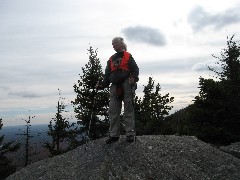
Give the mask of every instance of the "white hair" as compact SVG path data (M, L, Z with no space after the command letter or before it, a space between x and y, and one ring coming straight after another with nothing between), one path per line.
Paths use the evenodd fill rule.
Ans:
M116 37L114 38L113 38L112 42L120 43L122 46L122 50L123 48L126 52L127 50L127 45L125 43L123 38L121 37Z

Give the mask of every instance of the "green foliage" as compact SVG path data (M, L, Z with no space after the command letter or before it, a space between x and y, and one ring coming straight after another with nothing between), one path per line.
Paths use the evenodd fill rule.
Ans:
M200 90L199 95L195 97L194 104L193 104L186 108L186 111L181 111L184 113L180 114L180 118L175 118L176 126L172 127L172 131L176 133L196 136L205 142L209 142L220 145L226 145L236 141L240 141L240 94L240 47L239 42L233 41L233 36L227 39L227 47L221 51L221 57L217 57L213 55L213 57L217 58L218 60L217 64L221 66L221 71L209 67L209 69L215 73L217 80L211 79L205 79L200 76L199 82L199 86ZM168 120L173 122L174 116L168 119Z
M0 136L0 179L3 179L10 175L16 171L16 166L12 164L12 160L8 159L5 155L8 153L14 152L18 150L20 148L20 144L14 144L14 141L5 143L3 143L4 137L4 135ZM1 130L3 125L2 120L2 118L0 118L0 130Z
M165 116L167 116L172 107L172 106L168 105L173 102L174 98L173 97L169 97L169 93L163 96L160 94L161 88L159 82L155 87L154 85L154 81L152 77L149 77L149 80L147 86L144 86L144 95L142 99L137 97L136 95L135 100L135 113L136 125L137 135L148 134L158 134L160 130L161 123L163 122Z
M214 69L208 68L212 71L215 72L220 81L215 81L211 79L206 79L200 78L200 91L199 96L195 97L195 102L196 108L201 108L205 112L200 114L205 119L201 119L201 124L204 124L200 137L206 141L214 142L222 144L227 144L236 141L240 141L240 118L240 90L240 47L239 42L233 41L233 36L227 40L227 48L221 52L221 57L213 56L219 60L218 64L221 66L222 70L220 72ZM206 129L211 130L211 133L207 133Z
M24 149L23 157L18 157L18 159L24 160L24 166L26 166L32 162L34 158L31 158L34 156L38 154L38 153L35 147L36 143L33 143L30 139L34 137L31 132L31 119L35 117L36 116L30 116L29 114L28 119L25 120L23 119L26 123L25 126L27 128L23 129L18 129L24 132L18 133L16 135L24 136L23 151Z
M108 117L109 95L109 89L105 89L102 91L97 91L95 88L97 82L102 80L103 76L102 67L99 59L97 56L97 50L94 51L92 47L88 48L89 56L89 60L87 64L82 69L82 74L79 79L77 84L74 84L74 90L77 95L74 101L72 102L74 106L74 110L76 114L76 118L78 119L78 123L80 126L80 133L83 133L91 139L97 139L106 136L108 129Z
M31 133L30 129L31 125L30 123L31 117L30 115L29 116L28 120L25 120L26 124L25 127L26 125L26 131L24 133L18 134L16 135L20 135L25 137L25 144L24 148L25 152L24 157L25 161L24 165L26 166L28 165L30 160L29 159L30 156L32 156L32 153L30 152L32 147L30 142L30 138L34 137L30 135L32 134ZM35 116L32 117L33 119Z
M59 100L57 106L57 112L54 119L53 117L48 126L50 130L46 133L53 138L51 142L46 142L44 143L44 147L48 149L50 153L50 157L61 154L74 148L76 147L71 145L72 142L77 135L76 136L76 132L74 128L75 124L73 123L69 123L68 119L63 117L63 114L61 113L65 112L66 105L65 105L63 101L65 99L61 97L60 89L59 92Z
M179 135L185 135L185 134L189 135L193 135L194 133L190 131L194 130L190 128L190 122L188 121L189 119L189 115L191 110L191 106L193 105L189 105L189 106L178 111L174 113L169 116L166 117L162 124L161 129L161 134L170 135L174 134ZM195 127L194 125L193 127Z

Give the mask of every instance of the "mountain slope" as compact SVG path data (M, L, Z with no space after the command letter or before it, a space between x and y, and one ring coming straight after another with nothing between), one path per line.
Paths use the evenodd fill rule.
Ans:
M99 140L93 141L86 145L81 146L74 150L56 157L40 161L30 165L6 179L10 180L17 179L17 180L50 179L91 179L95 180L106 179L128 179L132 180L139 179L174 179L179 179L183 180L192 179L196 180L201 179L231 180L240 179L240 159L223 152L201 141L194 137L188 136L139 136L134 143L129 143L125 142L125 136L122 136L118 142L107 145L105 143L105 138Z

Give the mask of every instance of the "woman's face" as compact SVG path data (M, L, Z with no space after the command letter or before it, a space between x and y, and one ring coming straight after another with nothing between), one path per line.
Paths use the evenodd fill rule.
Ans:
M122 50L121 43L117 41L113 41L112 43L113 49L117 52L121 52Z

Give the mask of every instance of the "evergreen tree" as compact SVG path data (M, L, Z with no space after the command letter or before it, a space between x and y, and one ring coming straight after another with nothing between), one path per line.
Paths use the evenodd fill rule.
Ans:
M138 135L147 134L158 134L160 131L160 126L164 119L169 113L169 112L172 108L172 106L168 105L173 102L174 98L173 97L169 97L169 93L163 96L160 94L161 88L159 82L155 87L154 85L154 81L152 77L149 77L149 80L147 86L144 86L144 95L142 99L137 97L135 99L135 111L136 127L137 133Z
M33 156L34 152L31 151L33 147L31 144L30 139L33 137L35 137L31 135L31 129L30 131L31 123L30 125L31 121L31 118L33 118L36 116L31 117L29 114L28 120L25 120L26 124L25 127L26 125L26 129L23 133L17 134L15 135L20 135L25 137L24 153L24 166L27 166L29 164L30 160L30 158L29 160L30 156Z
M14 141L3 143L4 137L4 135L3 135L1 136L0 137L0 179L4 179L8 176L15 172L16 171L16 167L9 158L6 157L6 154L9 153L17 151L20 147L20 143L14 144ZM0 118L0 130L1 130L3 125L2 120L2 118Z
M240 93L240 47L239 42L234 41L233 36L227 39L227 48L223 49L220 57L213 55L214 58L217 58L217 64L222 68L220 70L209 67L210 70L215 73L214 79L210 78L207 79L200 77L199 82L199 89L200 87L199 95L195 97L194 103L177 114L182 117L171 116L168 120L178 127L173 127L172 131L180 133L180 134L197 136L201 140L219 145L226 145L232 142L240 141ZM173 123L173 119L175 119L175 123Z
M200 78L199 84L200 86L200 90L199 94L195 99L195 113L198 117L199 121L197 122L201 128L200 136L203 140L221 144L229 144L230 142L239 141L240 139L240 118L240 90L240 47L239 42L234 41L233 36L227 39L227 47L221 51L221 57L217 57L213 55L213 57L218 59L217 65L218 63L221 67L221 71L208 67L211 71L215 72L217 80Z
M46 142L44 143L44 147L48 149L50 153L50 157L61 154L75 148L75 146L68 145L73 141L71 141L72 139L71 137L75 137L73 139L76 138L74 129L75 123L69 123L68 119L63 117L63 114L61 113L65 112L66 105L65 105L63 101L65 99L61 97L61 92L59 89L59 98L57 106L57 112L54 119L53 117L49 125L48 124L49 130L47 133L49 137L50 136L52 137L52 141L50 142Z
M87 64L82 69L82 75L80 74L80 78L77 84L74 84L74 90L77 95L74 101L72 102L74 106L74 110L76 114L76 118L78 119L78 123L80 126L80 133L86 135L90 139L97 139L106 136L108 129L108 117L109 95L109 90L105 89L102 91L96 91L95 87L98 81L101 81L103 76L102 67L99 59L97 56L97 50L94 50L91 46L88 50L89 56L89 60Z
M231 131L232 135L233 136L240 140L240 130L239 132L240 126L240 45L239 41L235 41L233 40L234 36L229 37L227 43L227 48L222 50L221 55L221 57L219 57L213 56L219 60L219 62L218 62L222 68L222 71L220 72L210 68L209 69L217 74L217 76L220 80L221 90L222 88L221 94L219 94L219 98L221 103L224 104L224 112L222 113L227 114L223 117L227 117L222 121L223 125Z

